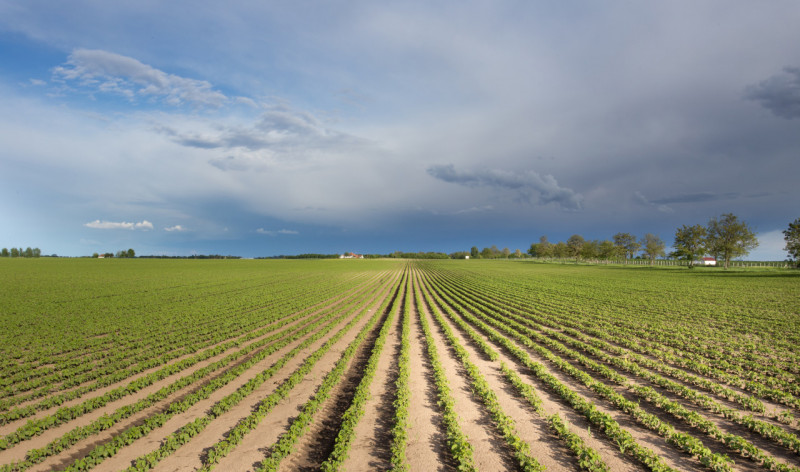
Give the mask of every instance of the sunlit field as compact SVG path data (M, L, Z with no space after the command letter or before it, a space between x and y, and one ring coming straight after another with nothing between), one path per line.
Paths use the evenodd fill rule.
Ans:
M0 259L0 461L3 470L510 470L800 470L800 273L786 269L702 269L533 263L528 261L258 260L50 259Z

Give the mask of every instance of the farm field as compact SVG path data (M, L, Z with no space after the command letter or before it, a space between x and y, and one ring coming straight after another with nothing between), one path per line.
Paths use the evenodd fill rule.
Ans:
M800 274L784 270L734 270L562 265L512 261L295 260L0 259L0 471L87 470L445 470L796 470L800 467Z

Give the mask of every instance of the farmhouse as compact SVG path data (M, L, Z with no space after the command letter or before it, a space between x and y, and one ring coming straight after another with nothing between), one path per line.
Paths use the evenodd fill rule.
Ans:
M354 259L352 258L358 259L362 259L365 257L364 256L360 254L356 254L352 252L348 252L350 253L345 253L341 255L340 254L340 259Z

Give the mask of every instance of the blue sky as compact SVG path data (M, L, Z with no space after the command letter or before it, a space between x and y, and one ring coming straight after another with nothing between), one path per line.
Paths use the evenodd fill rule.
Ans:
M0 0L0 247L38 246L46 253L75 256L131 248L142 254L218 253L257 256L318 252L454 251L494 245L525 250L543 234L557 242L577 233L588 239L607 239L617 232L656 233L670 245L677 227L733 212L757 231L761 244L752 259L785 259L781 230L800 215L800 4L794 1L622 2L303 2L61 2Z

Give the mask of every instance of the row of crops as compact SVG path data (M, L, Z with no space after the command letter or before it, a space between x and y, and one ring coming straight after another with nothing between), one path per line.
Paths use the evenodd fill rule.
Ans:
M577 267L505 261L103 261L12 261L0 265L0 278L15 290L1 300L3 337L0 383L0 470L433 470L800 470L799 380L800 278L755 272L710 273L644 268ZM37 298L23 295L38 286Z

